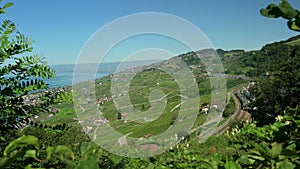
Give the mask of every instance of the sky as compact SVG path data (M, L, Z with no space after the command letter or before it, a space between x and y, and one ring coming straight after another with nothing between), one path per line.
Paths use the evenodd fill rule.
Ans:
M91 0L87 1L71 0L3 0L2 4L9 2L13 2L14 6L8 9L6 14L1 16L1 20L5 19L9 19L15 22L19 31L35 40L34 50L40 57L44 57L49 64L73 64L77 62L79 54L86 43L92 36L97 31L118 18L133 14L147 12L157 12L170 14L184 19L194 25L205 34L215 48L221 48L226 50L237 49L254 50L259 49L265 44L286 39L299 34L299 33L289 30L286 25L286 21L282 19L272 19L266 18L260 15L259 10L271 3L279 3L279 0L106 0ZM132 37L131 45L125 45L122 49L122 45L115 47L116 50L111 52L112 54L106 58L107 63L120 60L121 56L112 57L115 55L127 55L143 48L151 47L146 42L152 41L155 47L168 50L163 44L173 44L170 39L160 36L155 36L147 35L142 38L136 37ZM174 46L171 53L178 54L186 52L187 48ZM290 2L295 8L300 9L300 0L290 0ZM138 49L133 47L134 45L141 46Z

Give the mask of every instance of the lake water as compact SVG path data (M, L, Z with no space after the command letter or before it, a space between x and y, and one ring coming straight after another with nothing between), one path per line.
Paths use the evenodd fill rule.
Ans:
M122 64L119 68L120 62L108 63L103 63L99 65L91 64L75 65L80 67L81 72L80 73L76 73L76 78L77 82L80 81L85 81L90 79L94 79L95 74L89 73L94 71L88 69L95 67L99 67L96 74L96 78L100 78L114 73L117 69L119 70L123 70L128 69L133 67L149 65L153 63L159 62L161 60L148 60L146 61L141 61L127 62ZM56 74L56 78L46 79L45 78L45 82L50 85L48 86L51 88L55 88L63 86L68 86L72 85L73 77L74 70L75 66L74 64L69 64L65 65L51 65L50 67L55 70Z

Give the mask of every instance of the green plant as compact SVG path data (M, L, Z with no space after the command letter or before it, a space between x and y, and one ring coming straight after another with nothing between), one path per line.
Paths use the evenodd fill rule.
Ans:
M39 162L39 167L43 168L45 164L49 161L54 159L59 160L69 165L73 164L69 161L75 158L73 153L68 147L64 146L48 147L46 151L47 154L45 159L40 159L38 155L39 145L38 140L36 137L32 136L23 136L19 138L18 138L11 142L10 143L5 149L3 155L4 157L0 159L0 167L3 168L7 167L13 163L19 158L32 158L37 161ZM31 168L32 164L28 164L25 168Z
M300 12L292 7L287 0L282 0L282 2L277 5L276 4L272 4L268 5L265 9L261 9L260 12L263 16L271 18L276 18L281 17L287 20L288 20L287 24L290 29L296 31L300 31Z
M89 169L99 169L98 163L100 158L101 149L100 149L92 143L79 143L78 148L80 158L75 159L75 155L72 150L67 146L63 145L51 146L46 147L44 151L41 147L37 138L33 136L23 136L16 139L9 143L9 144L5 149L3 154L3 158L0 158L0 168L8 167L21 158L24 159L34 159L32 160L27 160L24 164L24 168L27 169L38 167L41 168L50 168L54 167L56 168L59 166L69 168L84 169L88 168Z
M36 114L45 109L45 105L39 105L25 104L23 96L37 90L46 88L47 84L41 79L54 77L54 71L50 69L45 61L32 53L32 46L33 40L19 32L13 22L9 20L4 20L0 28L0 43L1 47L0 52L0 84L1 88L0 93L0 129L3 130L9 128L14 128L20 122L28 122L28 118L35 114ZM0 8L0 15L5 13L7 8L13 5L13 3L8 3Z
M239 140L234 143L240 148L244 148L249 152L237 160L246 167L254 166L258 168L299 168L300 166L299 159L300 155L299 142L300 136L299 132L300 124L299 105L295 108L288 107L284 112L285 116L277 116L277 121L273 124L266 125L262 127L258 127L254 124L248 124L242 129L241 134L237 136ZM249 139L252 140L249 146Z

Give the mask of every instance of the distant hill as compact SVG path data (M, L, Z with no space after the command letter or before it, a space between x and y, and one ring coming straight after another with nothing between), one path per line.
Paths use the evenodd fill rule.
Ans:
M286 40L281 41L268 44L265 45L259 50L246 51L241 49L237 50L231 50L227 51L220 49L216 50L221 60L225 70L225 74L234 75L243 75L247 76L252 77L264 76L267 72L271 72L275 71L279 69L278 65L293 56L293 52L296 48L300 47L300 35L298 36L292 37ZM182 54L178 56L188 65L192 67L196 67L201 69L206 72L205 67L195 52L187 52L189 53ZM212 49L206 49L201 51L196 51L202 53Z
M51 65L49 66L57 72L55 73L62 73L73 72L76 65L77 66L81 69L82 72L92 72L92 68L98 67L97 71L100 72L112 72L112 73L118 68L118 70L123 70L139 66L143 66L162 61L163 60L142 60L140 61L129 61L121 63L122 62L112 62L102 63L98 65L98 63L94 63L76 64L67 64L55 65ZM119 68L117 67L121 64L121 66Z
M264 76L268 72L273 72L279 69L278 65L286 60L290 57L293 56L292 53L300 44L300 35L285 40L264 45L260 50L246 51L241 49L239 50L231 50L227 51L220 49L215 50L211 49L207 49L199 51L200 53L211 52L212 50L217 52L224 66L225 74L230 75L244 75L250 77L255 77ZM80 71L83 73L88 73L93 72L92 68L98 67L97 72L102 75L96 77L101 77L106 74L110 74L114 73L118 69L120 71L135 67L150 65L153 63L157 63L163 60L146 60L144 61L135 61L125 62L118 68L121 62L102 63L99 65L95 63L81 64L76 65L80 67ZM55 79L48 80L50 84L57 81L61 81L60 76L61 74L64 79L70 79L63 85L70 85L72 76L75 68L75 64L69 64L65 65L51 65L50 67L54 69L58 75ZM189 66L195 70L196 69L204 73L207 71L205 66L195 52L190 52L176 56L180 58ZM57 84L56 86L62 84Z

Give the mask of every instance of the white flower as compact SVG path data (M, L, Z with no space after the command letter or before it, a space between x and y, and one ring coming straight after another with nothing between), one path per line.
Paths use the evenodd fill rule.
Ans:
M289 121L285 121L285 125L288 125L292 123Z
M276 121L280 121L284 118L280 115L279 114L276 118L275 116Z

